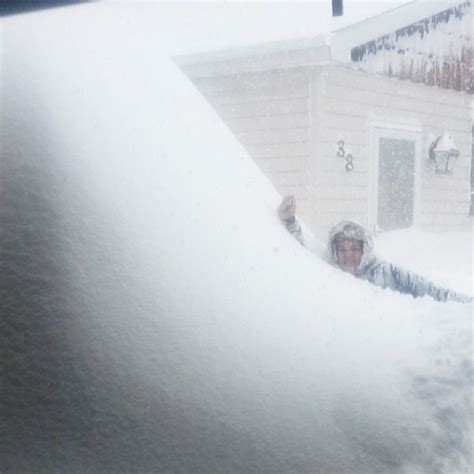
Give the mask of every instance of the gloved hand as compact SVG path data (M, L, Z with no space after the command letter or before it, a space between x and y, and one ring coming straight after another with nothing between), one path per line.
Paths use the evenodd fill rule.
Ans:
M279 217L282 221L289 221L294 220L296 211L296 201L294 195L286 195L283 199L277 210Z

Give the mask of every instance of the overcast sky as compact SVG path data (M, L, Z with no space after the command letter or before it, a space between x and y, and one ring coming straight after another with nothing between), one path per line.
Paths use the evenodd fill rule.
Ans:
M394 1L390 0L365 1L359 0L344 0L344 17L332 18L331 0L323 0L304 2L272 1L209 2L153 1L136 2L112 0L105 0L103 4L118 4L127 9L133 9L136 13L132 17L137 18L137 12L141 11L140 21L147 23L151 22L156 30L166 34L168 40L173 44L174 54L197 52L216 49L222 49L276 40L311 37L326 33L375 15L383 11L411 2L411 0Z

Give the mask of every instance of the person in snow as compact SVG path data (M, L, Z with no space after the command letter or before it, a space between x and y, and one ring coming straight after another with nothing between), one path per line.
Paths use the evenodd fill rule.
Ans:
M465 303L472 302L472 298L466 295L460 294L448 289L440 287L420 276L390 263L378 259L374 254L372 237L369 231L359 224L352 221L342 221L332 228L329 234L327 248L327 258L330 264L358 278L364 279L381 288L386 288L416 297L427 295L440 302L453 301ZM278 208L278 216L287 229L301 244L305 246L301 228L295 216L296 208L296 202L294 196L286 196Z

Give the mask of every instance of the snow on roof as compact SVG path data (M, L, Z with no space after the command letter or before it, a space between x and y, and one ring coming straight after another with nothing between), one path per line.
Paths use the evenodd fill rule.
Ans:
M414 81L449 89L471 93L474 92L474 73L472 59L472 23L471 4L467 2L461 2L453 7L409 24L390 33L379 36L351 49L351 58L357 67L373 74L382 74L386 76Z
M324 32L312 37L262 43L257 45L234 48L224 50L177 56L175 60L190 76L194 77L235 72L265 70L271 68L323 64L329 61L337 61L350 62L352 48L383 35L389 33L464 2L449 0L430 2L419 0L392 8L360 21L352 22L342 27L337 27L332 30L326 27Z
M332 59L350 61L350 49L358 45L395 31L423 19L465 2L461 0L427 1L419 0L393 9L352 25L337 30L333 32L332 50Z

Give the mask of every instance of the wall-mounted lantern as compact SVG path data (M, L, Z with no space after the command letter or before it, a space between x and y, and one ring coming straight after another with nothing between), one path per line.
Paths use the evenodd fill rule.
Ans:
M449 133L445 133L444 135L436 138L431 144L429 150L429 159L435 162L435 170L437 174L452 174L455 162L460 153Z
M354 169L353 159L353 156L348 148L346 151L344 139L340 138L337 143L337 151L336 153L338 157L343 158L346 160L345 168L348 173Z

